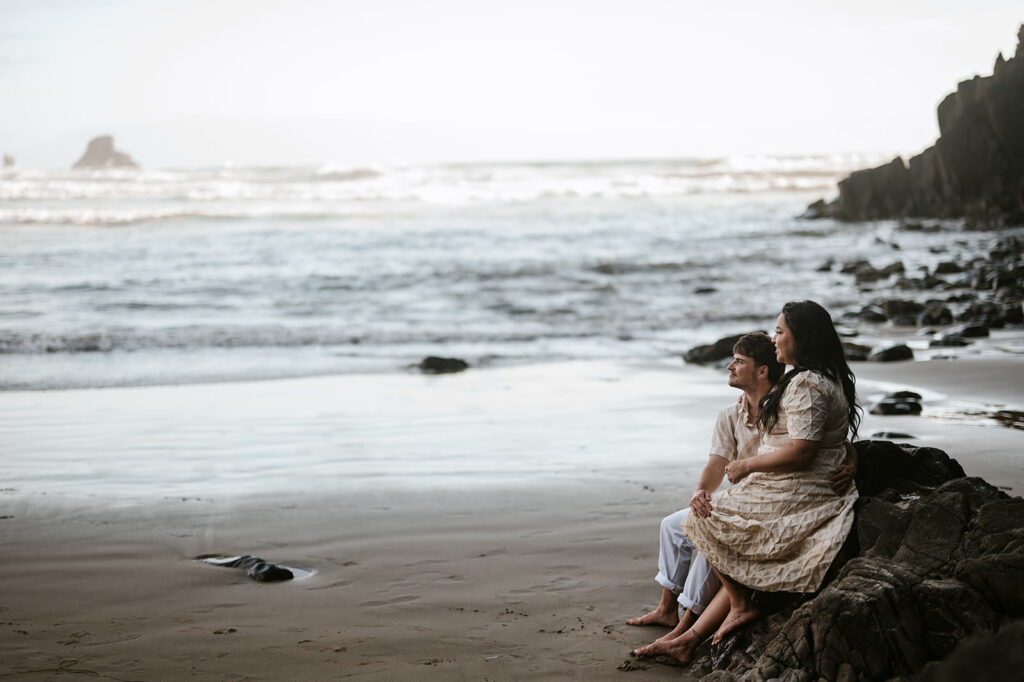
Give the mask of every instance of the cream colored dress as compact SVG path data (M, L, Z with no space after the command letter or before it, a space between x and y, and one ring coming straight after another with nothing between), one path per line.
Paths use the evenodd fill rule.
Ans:
M817 372L803 371L792 379L782 399L778 422L772 432L762 439L758 454L769 453L797 439L819 441L820 447L815 459L804 469L789 473L751 473L736 485L712 494L712 514L705 519L690 513L681 524L683 531L718 570L744 586L763 591L814 592L819 588L829 566L847 537L854 519L853 505L858 496L854 484L843 496L835 495L829 484L834 468L845 458L845 443L848 433L848 405L841 387Z

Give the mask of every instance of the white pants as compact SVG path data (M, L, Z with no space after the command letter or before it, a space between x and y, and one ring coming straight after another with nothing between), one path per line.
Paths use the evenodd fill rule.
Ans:
M661 523L658 570L655 580L658 584L678 595L678 601L685 609L689 609L695 614L700 614L718 591L720 582L703 554L699 552L682 531L680 524L691 510L687 507L664 518Z

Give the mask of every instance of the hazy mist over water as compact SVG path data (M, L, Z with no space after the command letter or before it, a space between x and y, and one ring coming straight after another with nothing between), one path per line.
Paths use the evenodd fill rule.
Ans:
M836 182L852 170L885 160L855 156L762 157L618 162L232 168L55 172L7 169L0 179L0 389L26 389L179 383L401 370L429 354L460 356L476 366L572 359L663 358L726 333L766 327L786 299L812 296L839 310L860 298L851 278L816 269L831 256L866 257L882 266L900 257L909 269L938 260L926 247L947 237L927 234L902 235L898 256L889 243L893 222L859 225L796 219L811 200L834 195Z

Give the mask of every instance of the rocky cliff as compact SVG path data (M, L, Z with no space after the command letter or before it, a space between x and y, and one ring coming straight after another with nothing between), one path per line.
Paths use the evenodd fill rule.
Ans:
M940 103L937 112L940 134L935 144L905 164L901 157L879 167L855 172L839 183L839 197L831 203L818 202L810 207L807 217L832 217L845 220L864 220L907 217L962 218L982 226L1024 223L1024 28L1019 28L1017 52L1009 61L998 55L992 75L964 81Z

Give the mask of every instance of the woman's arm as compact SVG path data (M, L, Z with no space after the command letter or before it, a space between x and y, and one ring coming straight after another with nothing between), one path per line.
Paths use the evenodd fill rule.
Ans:
M726 474L730 482L736 483L750 473L759 472L786 473L803 469L812 461L819 451L820 442L800 439L793 439L791 443L772 452L744 459L731 462L726 466Z

